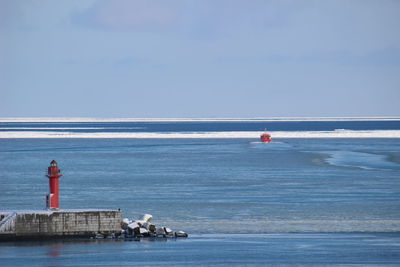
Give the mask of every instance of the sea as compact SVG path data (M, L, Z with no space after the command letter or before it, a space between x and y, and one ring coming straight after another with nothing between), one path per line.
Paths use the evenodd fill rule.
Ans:
M54 241L0 242L0 266L245 266L400 266L400 118L311 118L241 119L98 119L76 118L0 118L0 210L36 210L45 208L45 196L48 192L48 179L45 174L51 160L57 161L63 175L60 179L60 209L121 209L125 218L139 219L145 214L152 214L154 224L189 233L189 237L152 240L87 239ZM272 135L273 143L261 143L258 136L266 130Z

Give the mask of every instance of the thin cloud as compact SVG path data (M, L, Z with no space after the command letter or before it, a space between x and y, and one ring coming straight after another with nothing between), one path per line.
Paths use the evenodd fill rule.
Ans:
M114 30L126 30L149 29L168 26L176 22L177 14L174 3L177 1L149 0L144 1L140 0L119 0L113 1L101 0L96 2L93 6L79 13L76 13L73 18L74 21L85 26Z
M23 17L23 7L22 3L18 2L10 1L0 0L0 29L9 29L15 26L19 26L20 22L20 18Z

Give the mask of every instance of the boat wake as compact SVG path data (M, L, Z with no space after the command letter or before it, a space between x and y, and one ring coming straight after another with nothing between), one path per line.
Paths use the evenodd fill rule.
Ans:
M364 153L365 152L344 151L340 150L338 151L332 151L324 152L330 156L325 160L328 164L341 167L348 167L364 169L369 170L384 170L388 169L391 170L400 170L400 165L394 162L387 161L387 156L378 154Z

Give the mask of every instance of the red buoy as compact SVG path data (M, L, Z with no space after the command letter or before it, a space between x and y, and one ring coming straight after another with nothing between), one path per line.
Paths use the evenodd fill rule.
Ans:
M46 197L46 208L49 209L59 209L59 178L62 176L61 171L58 167L56 160L52 160L49 167L48 168L48 174L46 175L49 179L49 188L50 192Z
M272 138L270 134L266 132L264 133L260 136L261 142L266 143L270 143L272 140Z

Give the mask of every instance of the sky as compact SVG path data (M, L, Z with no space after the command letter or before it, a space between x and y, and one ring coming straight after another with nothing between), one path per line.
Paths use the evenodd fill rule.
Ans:
M200 118L332 116L348 117L371 116L400 116L400 1L395 0L138 0L0 0L0 117L75 117Z

